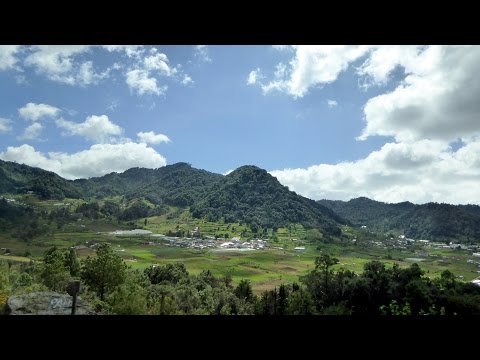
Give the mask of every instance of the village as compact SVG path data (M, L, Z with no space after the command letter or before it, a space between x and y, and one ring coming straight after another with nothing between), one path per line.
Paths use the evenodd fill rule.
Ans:
M196 249L222 249L255 250L261 250L269 247L267 239L254 239L247 241L242 241L240 237L233 237L229 239L207 235L203 236L198 236L199 232L197 227L190 232L191 237L183 237L167 236L163 234L154 234L152 231L140 229L126 230L118 230L106 233L98 233L119 236L146 236L162 240L161 242L151 240L142 242L143 244L152 246L157 245L161 245L178 247ZM94 248L99 245L96 242L88 246Z

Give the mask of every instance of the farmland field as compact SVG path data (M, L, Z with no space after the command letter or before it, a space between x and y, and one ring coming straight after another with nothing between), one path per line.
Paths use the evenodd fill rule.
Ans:
M256 237L247 225L238 223L209 222L201 219L193 219L186 210L181 212L174 208L167 214L129 223L108 221L104 219L75 221L28 242L19 241L4 234L0 235L0 244L2 248L8 248L12 254L0 256L0 260L19 261L23 262L32 259L40 259L45 251L52 246L63 247L78 246L77 255L81 258L94 255L95 251L91 247L94 243L109 242L113 248L132 268L142 269L154 264L161 265L169 263L182 262L190 273L197 274L204 270L211 270L214 275L223 276L230 274L235 282L245 279L251 280L254 290L257 294L264 290L271 289L283 283L298 282L300 277L314 268L314 259L323 252L337 257L339 261L335 268L344 268L359 273L363 271L364 264L372 260L380 260L389 267L396 263L403 268L417 262L429 277L438 277L443 270L448 269L466 281L470 281L478 277L480 268L470 251L461 250L425 248L419 246L409 249L396 249L371 245L368 240L368 235L360 234L358 230L345 226L341 228L345 239L328 243L306 240L306 230L300 224L293 224L288 228L278 228L274 235L271 230L261 230L262 237L268 238L268 248L260 250L244 251L233 249L198 249L176 246L160 238L147 235L112 235L113 231L135 228L142 228L156 234L162 234L180 229L187 233L196 228L204 235L229 238L237 237L243 240ZM33 198L27 198L28 202L47 209L63 206L52 201L39 201ZM354 245L349 239L362 236L363 240ZM294 247L304 247L305 251L295 251ZM417 255L425 252L429 255L421 257ZM177 217L168 216L176 211Z

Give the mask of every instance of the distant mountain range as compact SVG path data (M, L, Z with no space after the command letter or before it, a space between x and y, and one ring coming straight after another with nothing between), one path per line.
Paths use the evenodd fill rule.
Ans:
M376 201L363 197L346 201L319 200L318 203L328 207L356 227L365 226L370 230L383 233L391 231L399 232L410 238L419 239L449 240L454 239L461 241L480 241L480 206L474 205L453 205L442 203L430 203L419 205L408 202L390 204Z
M189 207L192 216L199 218L204 217L210 220L218 220L223 218L225 222L244 222L253 227L262 227L275 228L287 226L292 223L299 223L308 228L318 228L328 235L340 235L339 224L347 224L357 227L366 226L370 231L403 233L408 237L419 239L454 239L462 241L477 241L480 237L480 205L455 205L432 203L417 205L407 202L391 204L376 201L363 197L348 201L326 200L314 201L299 195L279 183L277 179L264 170L252 165L243 166L225 176L194 168L186 163L177 163L156 169L132 168L122 173L111 173L101 177L69 181L52 172L29 166L0 160L0 193L19 193L34 192L42 199L83 198L93 200L111 196L120 195L129 200L143 198L156 205L168 205L182 208Z

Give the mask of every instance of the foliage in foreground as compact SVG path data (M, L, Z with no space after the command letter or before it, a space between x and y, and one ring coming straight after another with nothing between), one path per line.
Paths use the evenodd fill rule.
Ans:
M84 259L80 268L73 249L67 250L51 249L46 252L42 264L34 263L13 266L5 262L0 263L0 306L4 305L8 296L36 291L52 290L65 292L69 282L79 276L82 281L82 298L92 304L98 313L130 315L138 314L167 315L195 314L200 315L313 315L317 314L328 315L480 315L480 287L474 284L461 282L448 270L444 271L438 279L429 279L416 263L402 270L397 264L388 269L380 261L372 261L365 264L363 273L359 274L342 268L333 271L334 266L339 260L324 253L315 260L315 268L300 279L300 283L284 284L259 296L254 295L250 281L244 278L235 287L230 276L217 278L208 269L197 275L190 275L183 263L168 264L163 266L152 266L142 271L130 269L124 262L106 243L98 248L96 257Z

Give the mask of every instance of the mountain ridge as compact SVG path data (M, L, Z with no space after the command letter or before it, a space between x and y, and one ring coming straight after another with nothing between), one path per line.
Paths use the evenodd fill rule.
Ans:
M330 234L339 235L339 224L347 224L356 227L366 226L371 230L378 232L394 231L413 238L440 239L456 238L465 241L473 241L480 238L480 206L472 204L460 205L437 203L415 204L407 201L398 203L384 203L364 197L359 197L346 201L326 199L315 201L291 191L265 170L253 165L242 165L227 175L218 174L195 168L184 161L155 169L135 167L120 173L114 172L102 176L85 179L67 180L53 172L22 164L0 160L0 193L20 193L35 192L41 199L86 198L100 199L111 196L122 195L128 200L143 198L160 207L167 205L190 209L192 216L216 220L222 218L227 222L244 222L259 227L284 227L292 223L300 223L309 228L319 228Z
M362 197L347 201L335 200L318 200L317 202L331 209L357 227L364 226L376 232L398 231L408 237L416 239L446 240L454 238L464 241L474 241L480 238L480 205L456 205L432 202L423 204L414 204L410 202L392 203L385 203Z

